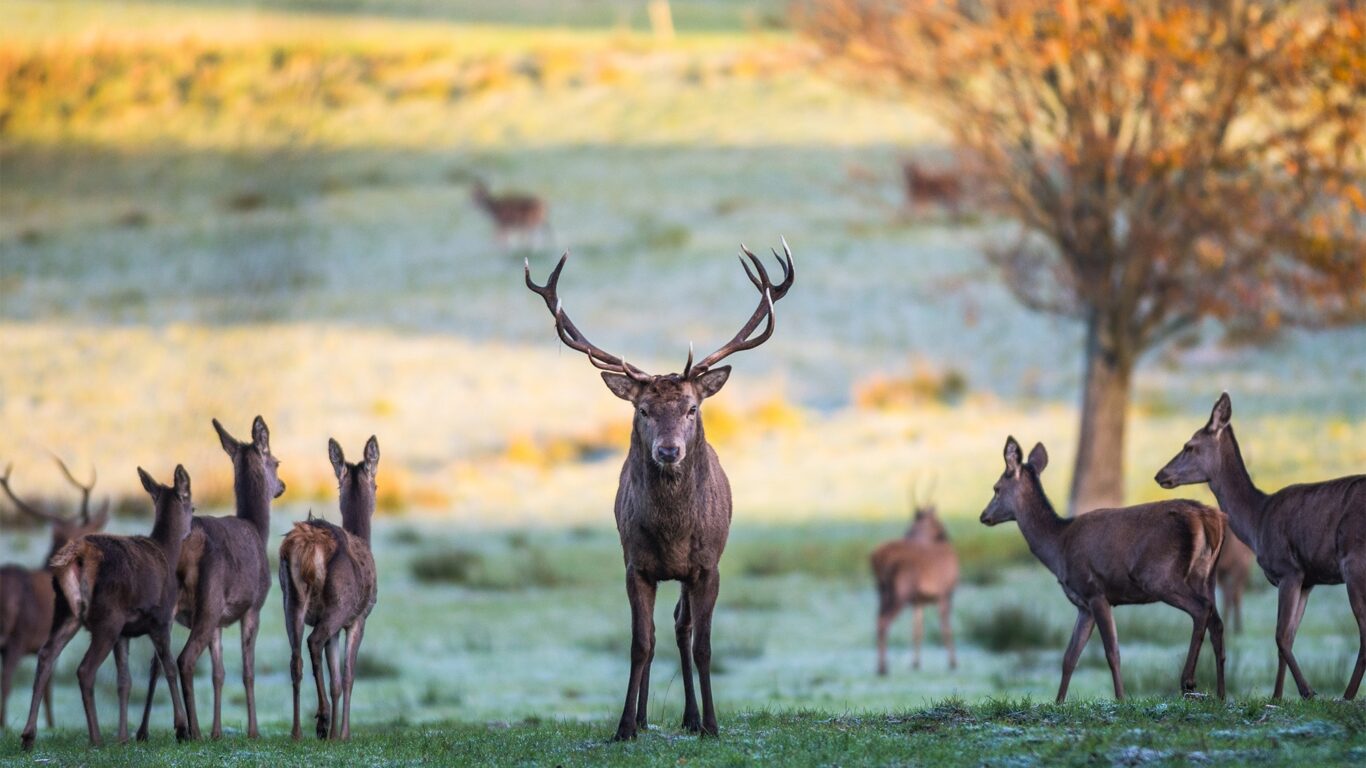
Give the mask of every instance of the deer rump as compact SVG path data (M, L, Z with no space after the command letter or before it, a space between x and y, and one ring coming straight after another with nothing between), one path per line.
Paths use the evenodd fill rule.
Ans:
M65 545L50 561L53 577L58 588L55 608L59 617L64 611L76 616L87 627L99 624L103 605L123 606L135 619L125 625L123 634L128 636L149 631L157 622L165 607L165 585L160 582L167 570L165 555L156 541L144 536L88 535Z
M1223 512L1191 500L1173 500L1122 508L1093 510L1073 519L1062 533L1062 548L1072 556L1063 560L1065 571L1057 577L1071 601L1080 607L1086 607L1087 597L1072 586L1094 581L1111 605L1140 604L1163 602L1173 580L1199 587L1210 584L1223 541L1225 527Z
M291 595L304 607L305 624L315 626L324 607L344 607L349 614L365 611L375 602L371 588L375 567L368 546L353 543L354 536L340 527L326 521L317 519L295 523L282 544L279 576L282 590Z
M239 517L195 516L192 521L191 532L182 545L181 555L176 569L179 592L175 619L184 626L193 627L196 610L213 610L220 597L203 591L216 589L221 591L221 612L220 626L228 626L238 621L252 608L264 604L269 588L269 566L264 541L253 524Z

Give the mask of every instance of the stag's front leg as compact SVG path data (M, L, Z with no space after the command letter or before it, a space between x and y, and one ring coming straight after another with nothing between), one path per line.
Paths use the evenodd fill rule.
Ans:
M1288 667L1295 680L1299 692L1302 698L1311 698L1315 695L1301 671L1292 651L1294 640L1306 606L1311 587L1302 587L1302 579L1294 578L1281 579L1279 586L1279 595L1276 637L1278 655L1278 669L1272 699L1280 699L1283 694L1285 672Z
M701 735L718 735L719 731L713 700L711 684L711 635L713 615L719 591L719 575L717 571L701 571L694 584L689 596L694 613L695 631L693 654L698 671L703 713Z
M921 647L923 639L923 606L913 602L911 607L912 617L912 646L913 650L912 663L912 669L918 671L921 666Z
M637 709L640 686L647 660L653 651L654 637L653 612L657 588L657 584L637 573L634 568L628 568L626 579L627 594L632 616L631 670L625 704L614 740L620 741L634 739L637 734Z
M688 586L684 584L675 612L675 633L680 656L680 673L683 679L685 698L685 706L681 728L689 732L695 733L701 731L701 720L694 687L692 653L693 621L688 595Z
M1095 625L1094 619L1088 610L1079 607L1074 630L1064 655L1062 667L1062 675L1056 701L1059 705L1064 702L1066 698L1071 678L1081 653L1091 636Z

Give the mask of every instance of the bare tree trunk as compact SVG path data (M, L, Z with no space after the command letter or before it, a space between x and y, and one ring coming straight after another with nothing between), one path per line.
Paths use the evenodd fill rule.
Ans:
M1084 386L1079 440L1070 498L1070 512L1074 515L1098 508L1122 505L1124 495L1124 441L1132 368L1132 357L1104 326L1105 320L1096 313L1088 321Z

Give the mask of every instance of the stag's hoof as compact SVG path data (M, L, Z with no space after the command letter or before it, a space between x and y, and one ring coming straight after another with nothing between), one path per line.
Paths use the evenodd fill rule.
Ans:
M183 725L178 725L175 727L176 739L179 742L185 742L193 739L188 728Z
M700 734L702 738L712 737L714 738L719 737L719 730L718 726L715 722L703 724Z
M622 724L618 729L612 740L616 742L635 740L637 737L637 730L633 724Z
M292 740L296 741L300 741L302 738L302 733L301 729L296 725L291 732L291 736Z
M21 735L21 746L24 751L31 751L33 747L36 735L33 731L25 730Z

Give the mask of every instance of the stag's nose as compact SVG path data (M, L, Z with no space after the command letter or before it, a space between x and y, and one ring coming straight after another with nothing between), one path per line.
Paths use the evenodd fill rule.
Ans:
M682 453L682 449L677 446L660 445L655 450L655 456L657 461L662 464L675 464L681 459Z

